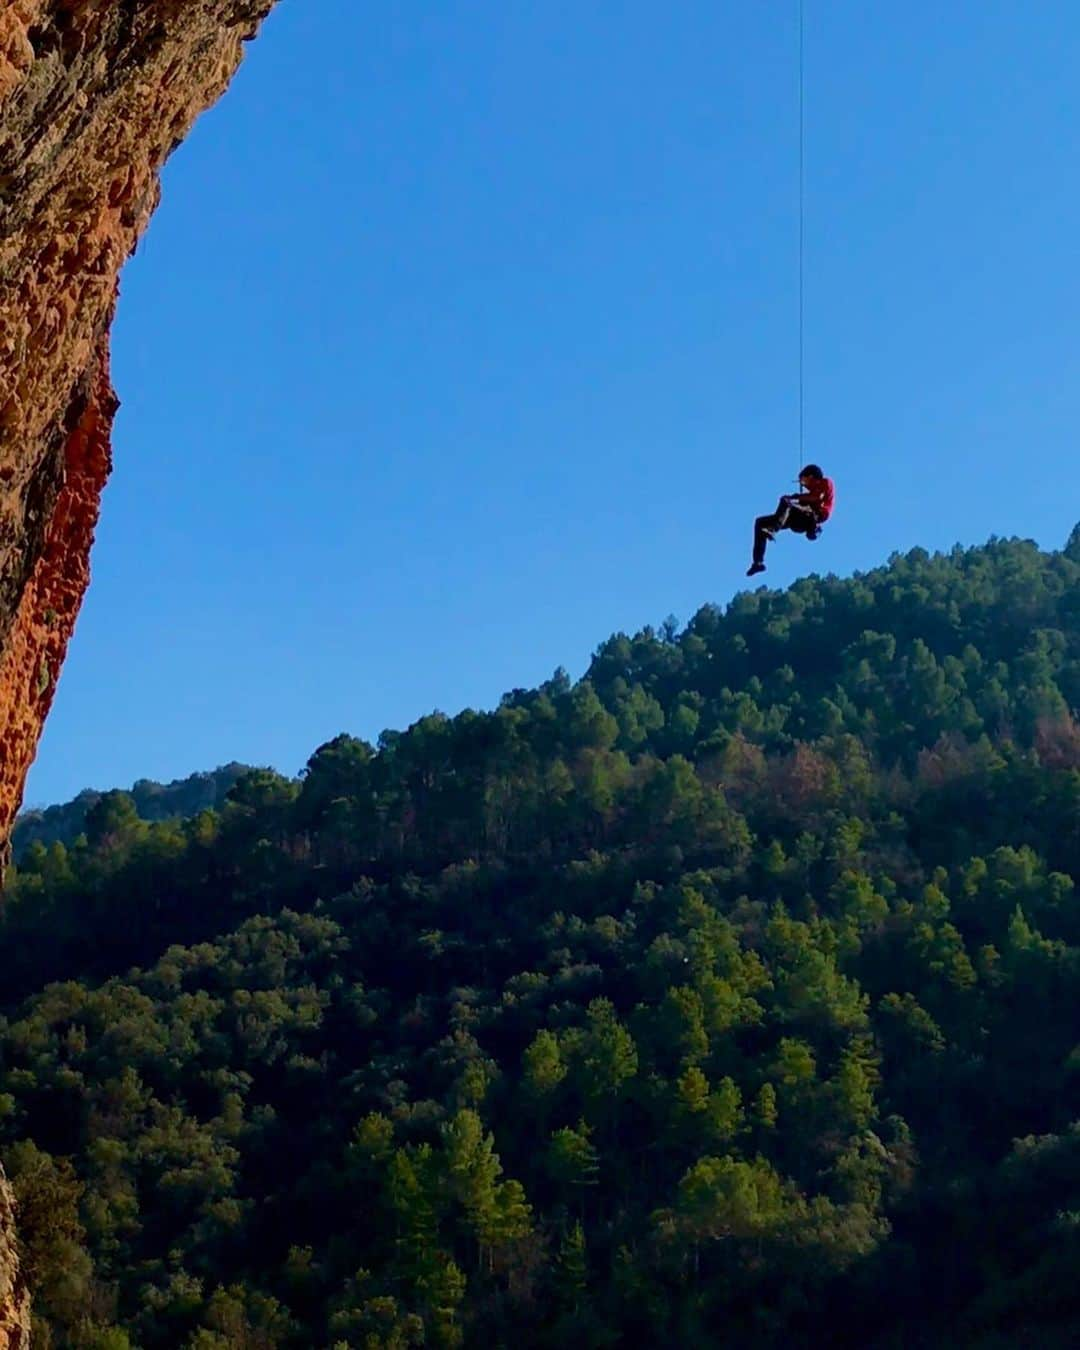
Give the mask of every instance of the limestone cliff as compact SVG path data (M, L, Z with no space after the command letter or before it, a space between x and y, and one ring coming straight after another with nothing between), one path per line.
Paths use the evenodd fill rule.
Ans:
M158 170L201 112L221 95L240 61L243 41L253 36L275 0L0 0L0 845L6 842L89 577L89 554L110 462L110 431L117 404L109 379L109 332L119 272L158 203Z

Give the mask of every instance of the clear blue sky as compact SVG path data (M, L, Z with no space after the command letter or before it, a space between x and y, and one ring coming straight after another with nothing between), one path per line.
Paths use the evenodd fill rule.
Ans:
M167 780L235 758L296 773L319 743L344 729L370 738L430 711L492 706L505 689L542 681L561 663L577 676L603 637L728 600L745 582L750 520L787 487L796 467L796 0L542 2L282 0L229 93L169 163L162 207L125 276L115 339L115 379L122 401L91 583L26 799L38 805L144 777ZM851 573L918 544L933 550L1015 533L1058 547L1080 513L1074 478L1080 406L1079 8L1070 0L918 0L888 7L859 0L807 0L807 452L838 479L838 514L819 544L786 538L771 553L770 585L811 569Z

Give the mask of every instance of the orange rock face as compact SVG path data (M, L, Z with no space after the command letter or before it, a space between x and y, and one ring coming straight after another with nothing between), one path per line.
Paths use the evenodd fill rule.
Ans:
M0 0L0 842L6 841L86 587L100 493L110 470L110 428L117 404L108 378L109 333L120 270L159 201L158 171L201 112L221 95L273 0Z

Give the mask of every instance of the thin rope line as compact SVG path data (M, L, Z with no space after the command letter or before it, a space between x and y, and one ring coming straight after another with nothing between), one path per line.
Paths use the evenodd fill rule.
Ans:
M806 142L805 51L806 47L804 10L806 0L799 0L799 469L801 473L805 457L803 446L803 428L805 424L805 337L803 333L803 312L806 308L803 299L805 266L806 202Z

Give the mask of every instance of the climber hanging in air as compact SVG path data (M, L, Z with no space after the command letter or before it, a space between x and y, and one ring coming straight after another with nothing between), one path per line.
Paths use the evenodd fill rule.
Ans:
M835 493L833 481L824 476L819 466L811 463L799 472L800 493L781 496L775 514L756 518L754 530L753 561L746 575L753 576L766 570L764 560L767 543L775 538L778 531L785 529L802 534L812 541L818 539L823 523L831 516Z
M812 541L818 539L822 527L832 513L835 493L833 480L825 477L819 465L811 464L800 469L798 479L801 492L780 497L775 513L757 518L754 525L753 557L747 576L752 577L766 571L764 559L768 542L774 540L778 531L788 529ZM804 75L805 59L804 16L805 0L798 0L798 330L798 451L801 465L804 445L804 359L805 193L805 118Z

